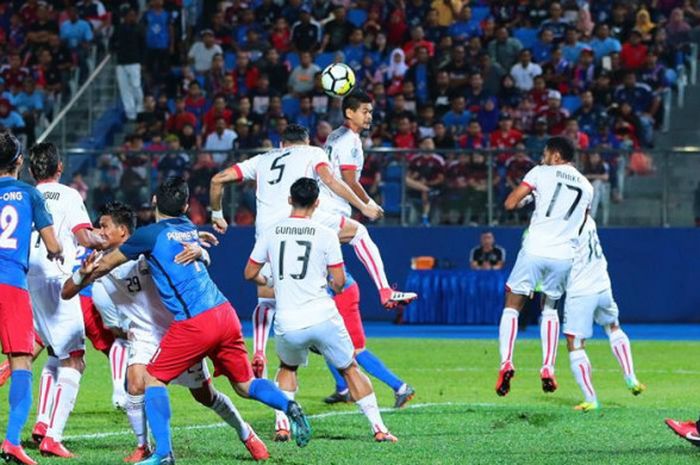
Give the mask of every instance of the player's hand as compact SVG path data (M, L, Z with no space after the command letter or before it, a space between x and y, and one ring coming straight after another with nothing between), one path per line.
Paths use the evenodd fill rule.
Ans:
M97 251L93 251L81 264L79 271L81 275L86 276L93 272L102 254Z
M213 234L207 231L199 231L199 242L202 247L208 248L212 246L218 246L219 242L218 238Z
M221 218L217 218L219 219L212 219L212 225L215 231L221 234L225 233L228 227L228 224L226 220Z
M196 261L201 258L202 254L202 249L198 243L192 242L181 242L184 248L180 253L176 255L174 260L176 264L187 265Z
M64 264L65 260L62 251L56 253L48 252L47 253L47 259L51 261L56 261L62 263L60 264Z
M371 220L377 220L381 218L384 213L382 208L372 199L365 205L362 210L362 214Z

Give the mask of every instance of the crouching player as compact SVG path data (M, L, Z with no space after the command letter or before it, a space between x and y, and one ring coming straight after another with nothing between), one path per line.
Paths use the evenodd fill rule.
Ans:
M319 188L315 180L301 177L292 184L290 201L293 207L290 217L277 223L259 237L245 270L245 278L264 286L268 279L260 274L263 264L270 263L273 285L277 302L277 308L274 322L277 352L281 362L277 378L278 385L290 399L294 398L298 386L296 373L298 366L306 364L309 350L313 348L323 355L330 364L341 372L347 383L352 397L369 420L376 442L397 442L396 437L391 434L383 423L371 382L358 368L353 357L353 347L349 335L333 301L326 291L327 275L332 274L332 285L337 293L345 286L345 277L343 259L336 233L311 218L318 205Z
M627 387L635 395L640 395L646 387L638 381L635 374L630 342L627 336L620 327L618 317L619 311L612 294L610 277L607 271L607 262L601 247L595 223L592 217L588 216L580 234L573 264L566 291L563 332L566 336L572 373L584 396L585 400L574 408L585 412L598 409L599 405L591 377L591 365L584 347L585 340L592 336L594 322L602 326L609 338L612 351L622 369Z

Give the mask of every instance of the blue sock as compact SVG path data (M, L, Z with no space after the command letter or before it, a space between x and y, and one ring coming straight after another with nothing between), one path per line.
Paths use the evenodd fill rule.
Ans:
M388 369L380 359L368 350L364 350L358 354L355 357L360 366L362 366L367 372L392 388L396 392L405 383Z
M286 413L290 401L282 391L272 382L266 379L254 379L250 385L248 394L250 398L263 403L275 409Z
M340 393L348 390L348 386L345 380L338 370L333 366L326 361L328 367L335 381L336 385L336 392Z
M156 446L155 453L162 457L166 456L172 452L172 447L170 431L170 427L171 409L167 390L165 387L157 386L155 387L147 387L145 391L145 410L148 423L156 442Z
M10 409L6 434L6 439L15 446L20 446L20 433L27 421L32 403L32 372L27 370L14 370L11 374L10 388L9 393L9 401Z

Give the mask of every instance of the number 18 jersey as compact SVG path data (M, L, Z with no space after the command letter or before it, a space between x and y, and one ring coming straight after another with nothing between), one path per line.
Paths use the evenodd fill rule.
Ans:
M523 250L529 254L542 257L565 260L573 258L577 239L593 197L593 188L589 181L572 165L540 165L529 171L522 182L531 188L535 199L535 209L530 222L529 231L523 242Z

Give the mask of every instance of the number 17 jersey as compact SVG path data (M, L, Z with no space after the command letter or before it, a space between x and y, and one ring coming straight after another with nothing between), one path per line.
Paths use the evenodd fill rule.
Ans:
M593 188L589 181L572 165L541 165L534 168L527 173L522 183L530 187L535 198L535 209L532 215L528 234L523 241L523 250L529 254L542 257L565 260L574 258L578 236L593 198Z

